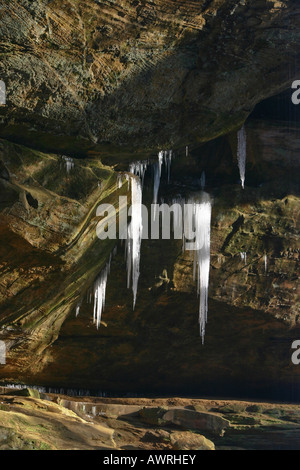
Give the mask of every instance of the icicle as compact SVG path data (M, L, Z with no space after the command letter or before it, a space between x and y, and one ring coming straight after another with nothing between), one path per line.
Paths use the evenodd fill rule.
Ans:
M154 170L154 183L153 200L153 204L157 204L158 198L158 194L160 185L161 175L162 164L164 163L166 169L167 179L168 185L170 182L171 166L172 160L174 156L172 150L166 151L161 151L159 152L158 157L158 162L155 163Z
M128 192L130 188L130 178L128 174L126 172L125 177L128 183Z
M72 158L71 157L63 156L62 157L63 161L64 160L66 168L67 173L69 174L70 172L74 167L74 162Z
M202 343L204 343L205 331L208 315L208 294L209 284L210 262L210 245L211 223L211 216L212 206L210 198L207 193L203 193L201 201L194 204L194 212L196 235L196 244L197 242L194 261L194 268L197 273L198 294L200 294L199 316L200 334L202 339Z
M141 181L141 185L143 186L144 182L144 177L149 164L149 161L147 160L145 161L140 161L131 163L129 168L129 172L139 177Z
M240 175L240 177L243 190L244 189L245 179L246 160L247 152L247 148L246 135L245 126L243 126L238 132L238 143L237 156Z
M264 257L265 273L267 273L268 269L268 263L267 254L265 254Z
M78 303L76 307L76 317L78 317L78 314L79 316L82 301L78 302Z
M154 187L153 204L157 204L159 187L160 186L161 170L162 165L164 156L164 152L162 151L160 151L158 155L158 161L155 165L154 170Z
M111 261L112 256L110 255L109 261L96 280L94 286L94 307L93 320L97 327L98 330L101 322L101 316L105 305L105 301L107 281L108 275L110 271L110 267Z
M140 272L140 257L142 234L142 187L140 179L137 177L131 177L131 221L128 227L127 252L127 284L129 288L132 280L133 302L133 310L135 307L138 287L138 283Z
M202 343L204 343L205 331L208 315L208 294L209 284L210 262L210 244L211 222L212 203L209 194L202 192L200 200L192 199L188 200L188 205L193 207L191 211L184 210L184 227L192 225L190 219L192 216L195 228L195 239L194 254L193 276L194 280L197 280L197 292L200 297L199 308L199 318L200 334L202 339ZM185 229L185 235L183 238L183 250L189 249L187 248L188 243L186 239L187 234Z
M122 175L120 174L118 174L116 184L116 189L120 189L121 188L123 183L122 180Z
M247 254L246 252L242 252L240 253L241 259L241 260L245 262L245 266L247 263Z
M165 164L167 176L167 181L169 185L170 182L171 166L173 155L173 151L171 150L165 152Z

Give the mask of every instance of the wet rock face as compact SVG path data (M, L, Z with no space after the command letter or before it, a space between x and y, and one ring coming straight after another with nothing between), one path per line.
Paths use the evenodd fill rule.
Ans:
M132 293L127 288L123 248L113 258L108 283L103 323L98 331L92 323L93 304L86 302L86 295L114 247L96 239L96 207L101 201L117 203L116 174L112 169L104 166L96 159L74 159L74 167L68 172L62 156L37 152L5 141L1 142L1 161L8 179L2 178L0 237L1 268L0 273L0 339L6 341L8 346L7 365L0 368L0 380L19 380L35 384L69 388L88 388L114 392L223 394L233 396L256 396L297 398L300 371L291 362L291 344L299 335L298 295L296 282L299 277L299 226L298 221L299 191L298 174L295 168L298 133L285 126L252 121L246 126L248 151L245 191L240 187L236 157L236 136L232 135L193 150L188 158L178 154L172 167L172 186L162 183L161 190L166 201L180 192L199 190L199 179L204 169L207 175L207 189L213 199L209 309L209 317L204 348L201 344L197 320L199 306L190 255L182 254L181 242L144 240L142 244L141 271L136 310L132 312ZM82 301L79 318L74 316L78 301ZM150 201L154 191L150 180ZM148 198L146 180L144 198ZM247 253L247 259L242 259L241 253Z
M31 369L34 355L33 351L50 344L56 336L67 312L75 308L84 285L89 286L92 278L96 277L106 257L106 249L110 249L108 245L102 251L97 248L95 209L102 198L109 200L115 189L115 175L111 169L102 165L99 161L76 161L73 169L68 172L65 161L61 155L51 155L33 151L1 140L0 144L1 166L4 178L0 178L1 191L0 252L1 265L0 269L1 337L12 349L22 344L24 360ZM8 375L16 368L13 360L8 368ZM71 301L70 305L66 300L67 296Z
M63 147L74 153L84 152L94 147L109 155L115 151L144 150L185 145L195 141L206 141L238 126L249 113L257 102L290 86L295 73L293 69L299 49L299 3L294 0L284 2L272 0L239 1L221 0L177 3L163 0L114 2L86 0L82 2L34 1L20 0L0 6L1 26L0 37L1 55L0 74L7 86L7 107L0 109L2 117L1 135L48 149ZM74 143L74 136L82 138Z

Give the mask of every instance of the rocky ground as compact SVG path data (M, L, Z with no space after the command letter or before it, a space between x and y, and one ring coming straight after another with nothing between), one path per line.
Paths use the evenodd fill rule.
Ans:
M299 450L300 416L300 407L296 405L244 401L177 398L125 398L119 399L79 398L50 394L40 394L35 390L26 389L19 391L2 388L0 392L0 450L74 450L79 449L162 450Z

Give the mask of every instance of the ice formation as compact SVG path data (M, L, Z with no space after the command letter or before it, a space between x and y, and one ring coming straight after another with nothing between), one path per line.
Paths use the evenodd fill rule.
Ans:
M108 262L96 280L94 284L94 307L93 320L97 327L98 330L101 322L101 316L105 305L105 301L107 281L108 275L110 271L110 267L112 255L111 254Z
M74 168L74 162L72 158L67 156L62 156L63 161L64 160L67 173L69 174L72 169Z
M166 170L167 175L167 179L168 185L170 182L171 164L172 162L173 155L173 151L171 150L167 151L164 151L164 162Z
M161 179L162 167L163 163L164 163L166 170L167 178L167 182L170 183L171 166L172 160L174 157L173 151L172 150L166 151L160 151L158 155L158 161L155 163L154 168L154 177L153 200L153 204L157 204L158 199L158 195L160 184Z
M208 293L209 285L210 263L210 251L211 229L211 219L212 205L210 197L207 193L203 192L199 202L194 203L194 218L196 237L196 247L194 255L194 272L197 278L198 295L200 295L199 316L200 334L202 339L202 343L204 343L205 331L208 315Z
M161 171L164 155L164 151L160 151L158 155L158 161L155 165L154 168L154 187L153 192L154 190L153 197L153 204L157 204L159 187L160 187Z
M240 253L241 259L242 260L245 262L245 266L247 263L247 254L246 252L242 252Z
M202 191L200 198L191 198L186 202L180 197L173 199L172 203L182 207L183 211L184 224L183 251L190 250L194 260L193 273L194 280L197 280L197 291L200 298L199 305L199 317L200 335L204 344L205 331L208 315L208 292L209 288L210 258L211 220L212 204L209 194ZM174 227L181 223L180 218L183 215L175 212L174 217ZM191 247L189 239L190 237L189 232L192 232L195 239ZM190 227L194 225L194 230ZM186 228L190 226L188 230Z
M268 268L268 264L267 253L266 255L265 253L264 258L265 272L267 273Z
M116 189L120 189L122 186L123 182L122 180L123 178L121 174L118 174L116 184Z
M130 188L130 178L129 174L126 173L125 176L126 181L127 179L128 187L128 192Z
M128 226L127 250L127 283L128 289L132 283L133 299L133 309L135 308L140 270L140 256L142 236L143 227L142 220L142 185L139 177L131 177L131 221Z
M237 156L240 175L240 177L243 190L244 189L245 181L246 158L247 154L247 148L246 135L245 126L243 126L238 132L238 143Z
M81 302L79 302L76 307L76 316L77 318L80 312L81 304Z
M144 177L149 164L149 161L147 160L144 161L140 161L131 163L129 168L129 172L132 173L140 178L142 187L144 182Z

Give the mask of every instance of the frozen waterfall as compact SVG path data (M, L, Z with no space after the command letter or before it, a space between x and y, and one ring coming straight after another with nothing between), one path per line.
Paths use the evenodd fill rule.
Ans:
M246 133L245 126L243 126L238 132L238 143L237 156L240 175L240 177L243 190L244 189L245 181L246 158L247 154L247 150Z

